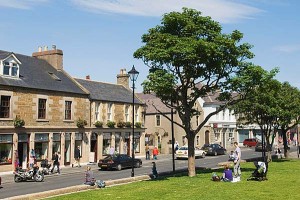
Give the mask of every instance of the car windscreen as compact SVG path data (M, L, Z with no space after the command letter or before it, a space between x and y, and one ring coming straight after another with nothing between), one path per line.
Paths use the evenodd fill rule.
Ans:
M188 147L180 147L179 150L188 150Z

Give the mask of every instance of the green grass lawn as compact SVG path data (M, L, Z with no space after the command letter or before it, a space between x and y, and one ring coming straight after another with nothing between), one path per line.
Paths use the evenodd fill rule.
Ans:
M186 174L178 175L175 177L159 177L161 179L145 181L93 190L85 192L81 192L57 197L50 199L78 199L82 200L87 199L103 199L107 200L112 199L154 199L158 200L163 199L183 199L187 200L194 199L208 199L212 200L219 199L224 200L228 199L251 200L261 199L268 200L279 199L283 200L292 199L300 199L300 168L300 161L295 159L296 160L284 160L274 161L269 164L268 180L259 182L257 181L248 181L246 180L250 175L254 171L255 167L253 163L242 163L242 177L241 181L236 183L226 182L215 182L211 181L211 175L213 171L208 170L198 171L197 176L190 178ZM221 175L223 170L216 170L217 174Z

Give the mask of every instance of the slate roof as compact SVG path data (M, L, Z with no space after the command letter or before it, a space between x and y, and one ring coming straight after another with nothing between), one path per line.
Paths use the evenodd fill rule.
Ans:
M112 102L131 103L132 105L132 91L126 88L122 85L108 83L98 82L90 80L76 78L74 79L78 82L85 88L90 92L90 99L94 100L107 101ZM142 104L144 103L137 98L135 98L135 104Z
M162 102L159 98L154 95L156 94L151 94L137 93L136 95L147 105L146 109L146 113L149 114L157 114L158 112L155 108L155 107L160 111L163 113L170 113L171 111L171 109L166 106Z
M19 71L20 77L18 78L14 78L10 77L0 76L0 85L25 88L38 89L70 93L83 94L88 94L84 90L80 88L77 84L66 72L62 70L58 71L55 68L45 61L40 59L29 56L13 53L22 64L21 63ZM7 58L13 52L8 52L0 50L0 60ZM48 73L50 72L57 76L60 80L56 80Z

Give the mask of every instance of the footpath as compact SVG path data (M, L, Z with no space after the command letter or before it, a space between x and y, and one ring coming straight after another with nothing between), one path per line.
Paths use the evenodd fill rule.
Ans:
M36 193L29 194L12 197L8 198L11 200L26 200L41 199L49 197L54 196L83 191L94 189L98 189L96 186L78 185L74 186L72 186L64 188ZM106 183L106 187L114 186L116 185L129 183L133 182L146 180L150 180L151 178L150 174L148 175L144 175L113 180L106 181L104 180ZM83 173L86 169L85 165L84 166L80 168L74 167L75 168L69 167L63 167L61 173L64 174ZM5 188L5 184L8 183L13 182L13 174L12 172L8 172L6 173L0 173L0 175L2 178L2 184ZM160 155L160 159L155 161L158 162L164 160L172 159L172 155ZM297 152L290 152L289 157L292 158L298 158L298 156ZM145 157L141 158L143 162L143 165L149 163L153 162L153 160L146 160L143 158ZM94 168L98 168L97 164L95 165L91 165L93 169ZM159 174L161 175L165 175L172 174L172 172L168 172L170 173ZM182 170L176 170L176 173L182 172ZM51 175L46 175L49 176L53 176Z

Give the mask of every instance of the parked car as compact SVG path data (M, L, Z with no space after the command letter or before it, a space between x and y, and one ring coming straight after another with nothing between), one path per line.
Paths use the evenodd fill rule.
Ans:
M187 160L188 156L188 146L184 146L180 147L177 151L176 149L175 155L176 159L186 158ZM195 147L195 158L201 157L204 158L206 154L207 153L199 148L200 147Z
M200 148L206 152L206 155L215 155L213 156L221 155L225 155L227 151L226 149L218 144L204 144L202 148Z
M132 157L129 156L125 154L118 154L112 156L110 155L104 158L105 159L100 159L98 163L98 167L99 167L102 169L110 169L108 170L115 169L120 170L124 168L131 168L132 166ZM134 167L137 168L138 168L142 166L142 160L137 158L135 158L134 161Z
M243 146L250 147L256 146L257 142L258 144L258 139L256 138L247 138L249 139L245 139L243 142Z

